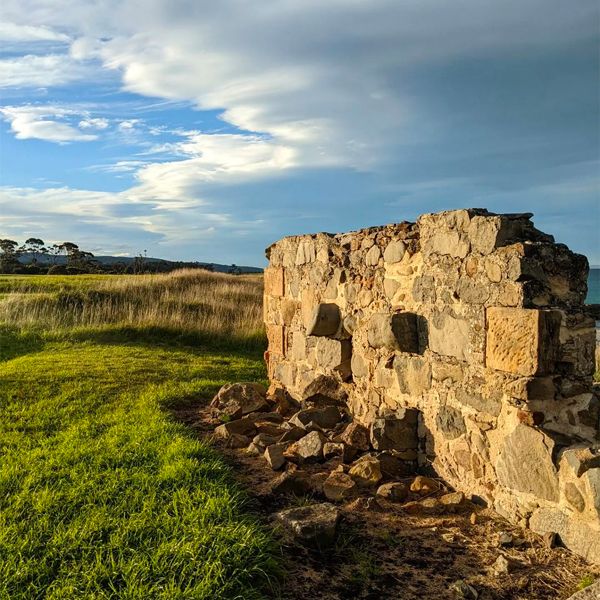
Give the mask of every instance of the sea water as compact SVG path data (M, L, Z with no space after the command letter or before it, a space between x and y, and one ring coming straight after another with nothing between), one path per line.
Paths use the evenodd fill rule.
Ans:
M588 282L588 293L586 299L586 304L600 304L600 268L592 268L589 273Z

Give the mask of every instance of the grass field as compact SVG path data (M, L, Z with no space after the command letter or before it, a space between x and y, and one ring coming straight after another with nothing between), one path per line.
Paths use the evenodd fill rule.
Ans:
M265 376L262 360L263 341L260 301L262 279L183 271L172 275L125 277L0 277L0 413L0 599L201 598L261 598L274 584L277 568L274 543L248 511L246 500L223 461L172 418L169 410L199 397L210 397L221 384L236 380L262 380Z

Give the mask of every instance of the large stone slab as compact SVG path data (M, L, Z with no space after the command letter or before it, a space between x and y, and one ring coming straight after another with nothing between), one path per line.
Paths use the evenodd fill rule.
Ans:
M561 313L557 311L500 307L489 307L486 312L487 327L486 348L486 366L503 371L526 376L542 375L553 371L559 347L559 333L561 318Z
M454 357L463 361L468 361L470 354L470 327L469 322L465 319L454 317L445 313L435 313L429 324L429 346L432 351L443 356L447 356Z
M557 533L564 545L576 552L591 562L600 563L600 527L598 523L593 524L580 521L571 513L566 510L558 508L541 508L534 511L529 521L529 525L532 530L539 533Z
M551 438L540 431L522 424L518 424L511 434L506 437L500 451L495 467L499 482L504 486L515 491L527 493L543 499L555 502L559 501L559 491L557 470L552 461L552 453L554 446L554 442Z

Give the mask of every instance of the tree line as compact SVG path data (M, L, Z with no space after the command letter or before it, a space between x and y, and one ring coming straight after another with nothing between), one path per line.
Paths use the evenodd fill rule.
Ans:
M83 250L76 244L72 242L64 242L57 244L46 244L42 239L31 237L22 244L10 239L0 239L0 273L5 274L81 274L98 273L131 274L166 272L182 268L197 268L210 271L214 270L213 265L194 262L172 261L149 261L145 255L140 254L130 262L118 261L105 265L95 258L93 253ZM232 264L228 272L235 274L241 273L240 269Z

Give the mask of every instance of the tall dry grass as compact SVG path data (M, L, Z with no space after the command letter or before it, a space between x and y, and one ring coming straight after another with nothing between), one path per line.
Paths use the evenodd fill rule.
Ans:
M26 284L20 279L13 292L9 290L0 300L0 322L22 327L60 330L81 327L113 325L162 328L188 333L212 334L221 337L231 335L239 338L263 336L262 307L262 277L254 275L235 276L190 269L165 274L110 277L91 283L87 279L79 288L74 280L77 276L70 277L68 286L57 290L49 286L47 279L36 284L35 275Z

